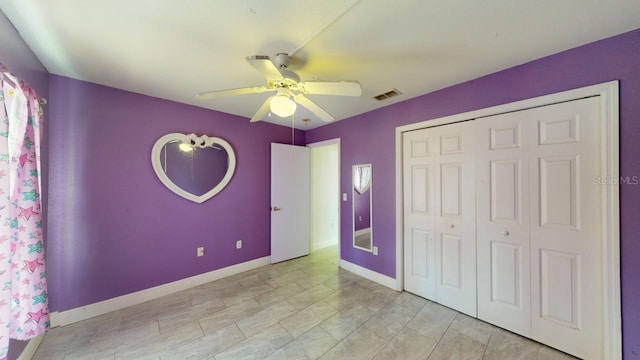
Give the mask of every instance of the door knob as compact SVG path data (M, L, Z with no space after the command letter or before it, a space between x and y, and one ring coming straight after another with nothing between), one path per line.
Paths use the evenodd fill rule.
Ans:
M275 212L282 210L276 206L277 207L273 207L272 210Z
M450 228L454 229L453 228L456 226L454 224L450 224Z
M507 236L510 234L509 231L505 230L502 232L502 235Z

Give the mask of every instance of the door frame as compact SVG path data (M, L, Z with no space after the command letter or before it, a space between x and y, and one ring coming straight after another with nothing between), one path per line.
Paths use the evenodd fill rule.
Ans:
M338 203L339 205L337 210L338 214L338 221L337 225L338 229L338 260L342 259L340 258L341 250L340 252L341 245L341 204L341 189L340 185L341 175L341 138L335 138L331 139L308 144L305 145L310 148L320 147L332 145L337 145L338 155L337 173L338 187L338 194L335 195L338 196ZM313 187L313 183L314 179L310 177L311 187ZM310 243L312 240L310 235L310 237ZM313 220L311 218L311 223ZM311 161L314 159L310 159Z
M600 152L602 180L619 179L619 81L612 81L594 85L472 111L397 127L395 132L396 154L396 278L395 289L400 291L404 289L403 262L403 209L402 136L404 132L475 119L479 121L485 117L589 97L600 96L601 102ZM608 181L602 186L601 195L602 211L601 215L603 228L601 236L602 240L604 320L606 326L603 340L606 359L622 359L621 301L620 288L620 228L619 205L619 188L618 181Z

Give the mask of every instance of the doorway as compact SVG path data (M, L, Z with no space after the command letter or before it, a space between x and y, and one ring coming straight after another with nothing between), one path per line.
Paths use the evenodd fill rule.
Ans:
M310 224L310 243L311 252L335 249L339 260L340 228L340 190L339 186L340 172L340 139L333 139L306 145L310 148L310 191L311 195Z

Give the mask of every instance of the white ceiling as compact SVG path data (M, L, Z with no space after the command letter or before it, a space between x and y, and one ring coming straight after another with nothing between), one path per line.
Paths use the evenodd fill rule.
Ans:
M196 100L195 95L200 92L266 84L264 78L244 60L246 56L259 54L272 56L280 52L289 53L343 9L348 11L306 44L289 67L300 75L303 80L356 80L362 84L364 94L360 98L310 95L311 99L340 120L597 40L640 28L640 0L277 0L0 0L0 7L50 73L225 112L250 118L270 94L256 94L209 100ZM300 107L295 116L296 128L311 129L325 124ZM394 88L403 94L379 103L371 97ZM291 120L270 116L264 120L291 127ZM310 123L303 123L301 118L311 118Z

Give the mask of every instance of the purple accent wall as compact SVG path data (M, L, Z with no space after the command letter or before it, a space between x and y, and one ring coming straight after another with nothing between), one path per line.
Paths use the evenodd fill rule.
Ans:
M270 251L270 142L291 143L291 129L262 122L252 124L245 118L53 75L50 79L51 100L50 149L51 177L50 184L48 257L51 311L63 311L269 255ZM158 137L174 132L205 134L226 139L236 152L237 164L235 175L225 189L213 198L201 204L186 200L169 191L157 178L151 166L151 149ZM206 248L206 256L196 259L196 249L199 245ZM305 144L304 132L298 131L295 137L298 144ZM235 241L243 239L243 250L235 250Z
M353 193L355 207L354 212L355 231L365 229L370 227L370 198L371 190L369 187L364 193L360 194L354 190Z
M0 63L8 70L31 85L36 91L40 97L48 98L49 94L49 74L21 37L17 31L6 17L4 13L0 11ZM43 204L43 209L47 208L48 164L48 128L46 122L48 118L48 107L44 106L45 125L43 129L43 136L41 160L42 170L42 186L41 197ZM11 339L9 347L8 360L14 360L18 358L28 343L28 341L20 341ZM43 214L44 234L46 240L46 222L47 218L46 213Z
M620 176L640 176L640 155L637 139L640 135L640 29L553 55L364 114L330 125L307 131L306 138L309 143L341 137L341 190L348 191L351 187L349 174L352 164L372 163L375 172L373 200L374 238L379 250L379 256L353 249L350 244L352 224L350 202L342 202L341 237L341 256L346 260L395 278L395 127L441 117L609 81L620 80ZM622 185L620 189L622 300L623 324L623 350L625 359L640 359L640 275L640 261L640 242L637 237L640 232L640 185Z

